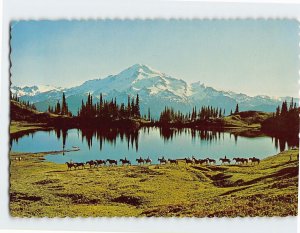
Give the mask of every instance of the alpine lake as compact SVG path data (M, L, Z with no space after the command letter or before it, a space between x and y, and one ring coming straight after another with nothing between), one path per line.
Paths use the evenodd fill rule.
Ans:
M130 131L124 131L117 129L96 130L70 129L61 129L37 131L33 132L17 137L11 137L10 145L12 152L34 153L52 151L63 151L60 153L56 153L45 156L45 160L60 164L71 161L76 162L85 162L91 160L102 159L112 159L119 160L125 157L130 160L133 164L137 164L136 159L140 157L145 158L150 157L154 164L158 163L158 158L164 157L167 159L181 159L194 157L199 159L208 158L214 159L219 163L219 158L224 158L225 156L230 159L237 157L249 158L254 156L261 159L273 155L297 145L298 139L281 139L263 134L259 132L239 134L228 131L195 130L186 128L182 129L166 129L154 127L146 127L138 130Z

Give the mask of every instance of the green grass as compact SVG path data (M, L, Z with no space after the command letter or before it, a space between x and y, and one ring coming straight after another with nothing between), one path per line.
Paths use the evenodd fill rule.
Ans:
M272 113L268 113L256 111L245 111L239 113L227 116L223 118L224 120L225 127L234 127L253 128L260 128L262 122L272 116Z
M42 130L46 129L45 124L43 123L32 123L24 121L11 121L10 128L10 135L18 134L19 133L31 132L37 130Z
M10 210L12 216L31 217L65 217L90 216L94 217L105 216L159 216L200 217L227 216L231 217L242 216L280 216L297 215L298 171L297 150L289 150L263 160L259 165L201 166L187 166L181 161L178 166L170 165L133 166L127 167L105 167L72 171L67 171L66 165L47 162L43 158L47 153L34 154L10 153ZM23 158L19 161L15 159L19 157ZM288 161L292 155L292 161Z

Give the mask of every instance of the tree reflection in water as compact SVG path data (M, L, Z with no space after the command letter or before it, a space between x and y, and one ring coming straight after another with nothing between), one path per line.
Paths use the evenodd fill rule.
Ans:
M98 142L100 151L103 149L104 144L108 143L116 147L118 137L123 143L124 139L127 143L127 148L134 148L137 152L139 148L139 131L141 130L145 133L149 135L150 133L150 127L145 127L140 129L135 129L129 130L116 128L98 129L77 129L77 133L78 137L81 137L81 140L86 142L90 149L93 145L94 141ZM171 141L176 137L183 134L187 136L191 136L192 140L200 139L201 140L210 142L224 140L224 133L227 131L211 130L196 129L182 128L179 129L175 128L159 128L159 133L164 142ZM298 137L284 136L279 137L275 136L270 136L274 144L275 148L281 151L291 147L298 146ZM62 137L62 149L65 150L65 147L68 136L68 129L64 128L58 129L57 127L54 131L57 138L59 141ZM235 143L237 143L239 137L258 137L263 135L266 136L258 131L254 134L250 132L238 133L230 132L230 137L234 136ZM29 136L33 137L36 132L15 134L10 137L10 149L13 143L17 143L20 138L24 136Z
M202 130L196 129L182 128L178 129L174 128L160 128L160 135L164 140L165 141L171 141L174 137L179 136L183 134L187 136L191 136L192 140L194 140L197 138L199 138L204 141L208 141L210 142L218 140L224 139L224 132L213 130ZM222 137L220 136L223 135Z

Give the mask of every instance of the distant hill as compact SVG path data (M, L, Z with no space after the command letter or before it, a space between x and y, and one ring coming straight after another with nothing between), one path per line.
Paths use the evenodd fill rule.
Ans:
M224 117L224 126L229 127L260 127L261 123L272 116L272 113L268 113L259 111L243 111L245 112L241 112L228 116Z
M17 94L21 100L29 101L35 104L38 110L42 111L46 111L49 105L54 106L58 100L61 100L62 94L65 91L66 98L70 111L74 114L76 114L82 99L85 101L89 92L93 95L94 100L99 100L100 93L103 93L104 99L110 100L116 97L118 103L127 103L127 95L134 96L139 93L140 99L141 113L146 115L149 107L151 110L152 116L157 118L166 105L182 112L191 111L194 106L198 108L209 105L221 108L226 110L226 115L233 110L238 102L241 111L246 111L251 110L269 112L275 112L277 106L284 100L290 101L291 97L284 97L276 99L263 95L251 97L245 94L228 91L220 91L206 86L200 82L190 84L181 79L175 78L142 64L136 64L119 73L119 74L107 76L106 78L89 80L78 86L70 88L63 88L47 86L43 86L21 87L13 86L11 90L13 94ZM300 99L294 99L297 104Z
M57 120L58 121L64 119L68 119L68 117L54 114L46 112L41 112L28 107L21 103L13 100L11 100L10 103L10 109L11 109L10 113L10 117L12 121L22 121L40 123L49 123L53 122Z
M27 107L23 104L19 102L12 100L11 99L10 106L10 110L11 108L10 114L11 120L18 121L23 121L34 122L38 121L43 122L47 120L50 116L50 115L51 114L47 113L40 112L31 108Z

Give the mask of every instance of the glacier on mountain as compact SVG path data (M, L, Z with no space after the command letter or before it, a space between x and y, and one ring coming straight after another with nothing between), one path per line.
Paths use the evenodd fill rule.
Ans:
M54 105L57 101L61 99L62 92L64 92L71 111L75 114L81 104L81 99L85 100L88 93L92 94L94 98L99 99L100 92L107 99L117 98L117 102L123 102L127 103L127 95L133 96L140 95L141 113L146 113L149 107L153 116L158 117L159 113L163 110L165 106L174 107L175 110L180 110L184 112L190 111L194 105L198 109L205 105L210 105L225 109L227 114L234 108L236 104L239 103L241 110L275 111L276 107L285 99L290 100L292 97L282 97L277 99L266 96L260 95L252 97L242 93L237 93L230 91L219 91L198 81L190 84L181 79L172 77L143 64L136 64L115 75L110 75L104 78L89 80L78 86L70 88L65 88L46 86L19 87L15 86L11 86L11 92L18 95L22 99L34 103L40 111L45 111L49 105Z

